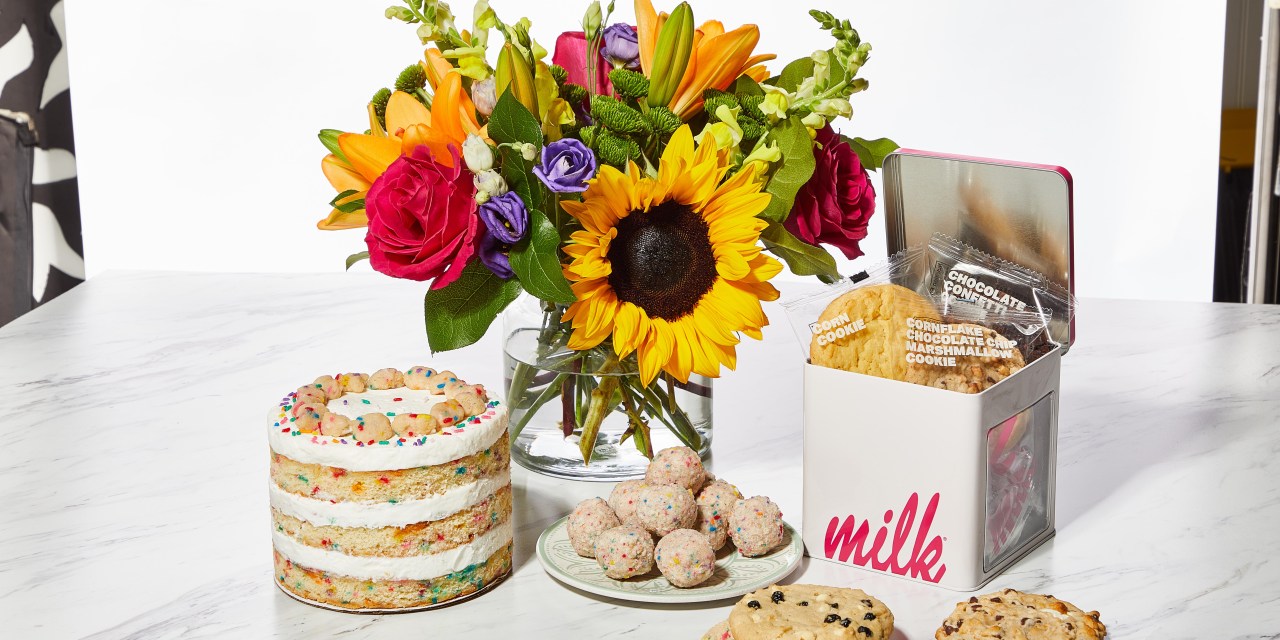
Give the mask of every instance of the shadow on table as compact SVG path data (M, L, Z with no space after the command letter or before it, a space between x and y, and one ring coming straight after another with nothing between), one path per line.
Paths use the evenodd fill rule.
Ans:
M1056 527L1061 530L1089 511L1093 506L1106 500L1149 469L1216 448L1242 430L1249 428L1244 422L1222 424L1220 413L1193 399L1176 398L1165 404L1137 403L1110 395L1072 395L1069 400L1070 411L1060 416L1056 506Z

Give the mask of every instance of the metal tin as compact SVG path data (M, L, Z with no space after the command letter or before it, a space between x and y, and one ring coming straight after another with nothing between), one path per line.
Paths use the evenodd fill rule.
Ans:
M1073 187L1070 173L1061 167L902 149L890 154L883 163L884 199L888 249L891 254L909 246L924 245L935 232L942 232L989 254L1039 272L1074 293L1073 232ZM1069 347L1075 340L1074 320L1051 328L1059 342Z

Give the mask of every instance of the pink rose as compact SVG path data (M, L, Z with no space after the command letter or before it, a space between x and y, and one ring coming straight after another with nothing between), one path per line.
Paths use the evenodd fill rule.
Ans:
M431 289L443 288L458 278L463 268L475 253L478 236L479 219L476 213L475 191L470 174L459 159L459 151L452 145L453 167L435 162L427 146L418 146L411 155L398 157L372 184L366 197L366 210L369 222L366 238L371 266L377 271L395 277L419 281L434 280Z
M567 73L567 82L580 85L601 95L612 95L612 86L607 74L613 69L611 65L597 54L595 60L596 81L594 86L588 81L587 64L588 59L586 38L582 31L561 33L557 40L552 62L564 68Z
M875 210L875 192L866 172L854 150L835 133L829 125L817 132L816 141L821 147L814 150L816 166L812 178L798 192L790 214L784 225L787 230L800 239L811 244L825 244L839 249L849 260L863 255L858 242L866 237L868 223Z

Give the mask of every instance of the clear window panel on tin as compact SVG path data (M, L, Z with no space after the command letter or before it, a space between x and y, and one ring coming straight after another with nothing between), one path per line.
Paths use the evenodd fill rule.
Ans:
M987 431L986 498L986 525L984 555L984 569L989 571L1048 527L1048 501L1053 432L1053 394L1049 394L1027 409Z

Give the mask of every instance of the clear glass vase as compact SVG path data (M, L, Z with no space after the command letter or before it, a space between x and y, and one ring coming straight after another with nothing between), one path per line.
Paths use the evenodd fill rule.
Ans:
M505 393L510 414L512 458L531 471L562 478L598 481L614 481L642 477L652 453L668 446L688 445L704 458L709 454L712 435L712 380L695 374L684 384L663 373L647 386L642 383L634 354L619 360L608 342L586 352L567 349L569 326L560 320L564 309L524 294L504 312Z

